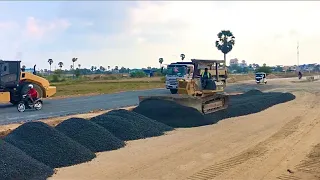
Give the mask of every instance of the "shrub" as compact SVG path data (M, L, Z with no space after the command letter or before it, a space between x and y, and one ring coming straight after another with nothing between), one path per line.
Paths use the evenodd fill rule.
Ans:
M142 71L136 71L131 73L130 72L130 77L135 78L140 78L148 76Z

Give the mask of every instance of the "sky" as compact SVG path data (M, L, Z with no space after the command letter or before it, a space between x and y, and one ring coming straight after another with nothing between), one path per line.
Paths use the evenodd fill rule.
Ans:
M62 61L65 68L69 69L74 56L78 58L77 64L81 64L81 67L102 66L122 66L130 68L153 67L159 67L158 60L161 56L164 60L163 64L179 61L181 53L185 54L187 62L191 59L223 59L223 54L214 47L219 30L229 30L235 35L235 45L232 51L227 54L227 61L232 58L237 58L252 63L272 65L290 65L297 64L297 44L299 40L300 64L309 63L319 63L320 47L320 24L316 21L320 16L320 1L247 1L146 1L56 1L16 1L8 2L0 1L0 59L9 60L21 60L23 65L31 68L35 63L39 69L49 69L48 59L54 59L53 67L58 68L58 62Z

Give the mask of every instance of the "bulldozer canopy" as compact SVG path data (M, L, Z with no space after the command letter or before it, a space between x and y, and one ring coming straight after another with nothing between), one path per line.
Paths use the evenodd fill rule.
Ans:
M205 65L210 66L208 65L213 65L217 63L220 64L220 63L224 63L224 60L212 60L198 59L191 59L191 60L194 64Z

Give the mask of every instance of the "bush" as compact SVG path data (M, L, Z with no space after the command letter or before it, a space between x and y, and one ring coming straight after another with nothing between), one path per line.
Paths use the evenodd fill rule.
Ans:
M148 76L142 71L136 71L131 73L130 72L130 77L135 78L140 78Z
M58 75L54 74L53 76L52 74L52 78L51 82L59 82L59 78Z
M261 66L263 67L258 67L260 68L256 69L256 72L263 72L267 74L268 75L272 72L271 67L265 66Z
M161 78L161 82L164 82L165 84L166 80L166 77L164 76L162 77Z
M115 75L109 75L102 78L105 80L115 80L120 79L120 77Z
M79 69L78 67L75 71L75 76L78 78L81 74L80 70Z
M58 82L62 82L66 80L66 79L60 76L61 75L54 74L50 76L49 75L48 80L53 83Z

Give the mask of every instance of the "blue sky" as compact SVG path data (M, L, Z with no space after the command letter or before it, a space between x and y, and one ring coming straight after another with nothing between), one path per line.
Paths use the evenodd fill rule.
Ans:
M47 59L52 58L56 67L59 61L64 62L66 68L70 68L72 57L78 57L78 62L82 67L99 66L105 66L145 67L149 66L158 67L158 58L163 56L165 64L178 60L181 53L186 54L186 59L196 58L209 59L222 59L223 55L213 46L217 33L223 29L230 29L236 37L236 46L227 56L228 59L234 58L243 59L250 63L265 63L273 65L280 64L296 64L296 42L300 41L300 63L306 63L319 62L318 43L320 39L319 31L320 27L313 19L320 16L318 9L320 2L279 2L275 1L263 2L239 2L221 1L193 2L127 1L99 1L95 2L75 1L64 2L52 1L23 1L19 2L0 2L0 59L21 59L23 64L31 67L36 63L38 68L48 68Z

